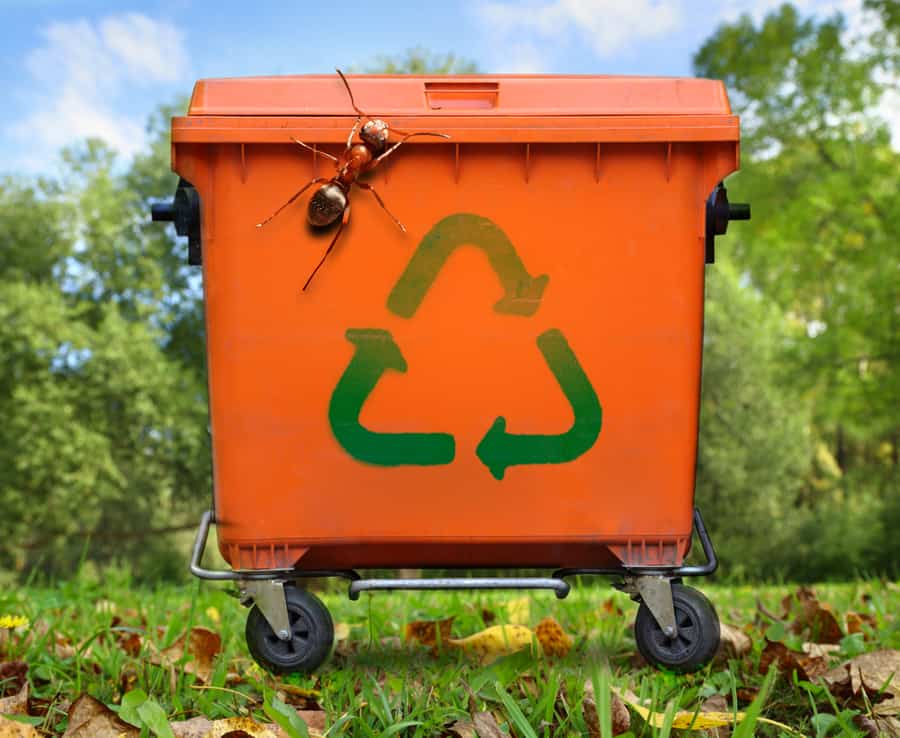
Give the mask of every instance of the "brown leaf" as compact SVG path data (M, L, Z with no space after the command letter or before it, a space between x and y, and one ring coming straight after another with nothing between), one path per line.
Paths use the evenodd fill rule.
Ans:
M711 696L702 703L700 707L700 713L727 713L732 711L723 695L716 694ZM709 728L701 732L704 735L710 736L713 738L729 738L732 734L733 730L731 725L723 725Z
M119 646L126 653L130 656L137 657L141 652L143 644L143 640L138 632L122 632L118 633L116 639Z
M743 631L736 627L723 622L720 625L720 641L718 650L716 655L716 659L719 663L723 663L732 658L740 658L751 650L752 643L750 637Z
M883 717L858 714L853 717L853 723L866 734L867 738L900 738L900 720L893 716Z
M864 613L860 613L849 611L846 615L847 630L848 634L862 633L867 641L871 637L871 633L867 629L871 631L877 630L877 623L875 619L872 615Z
M42 738L41 734L31 725L0 716L0 738Z
M545 655L551 657L565 657L571 649L573 644L572 638L564 632L560 624L552 617L546 617L539 623L535 629L535 634Z
M809 656L816 657L823 657L827 659L831 655L840 651L840 646L835 644L829 644L813 643L805 642L801 647L803 652Z
M0 714L13 715L11 714L25 715L29 714L28 708L29 700L29 688L27 680L21 687L18 693L8 697L0 698Z
M451 735L457 738L478 738L477 734L476 734L474 721L470 720L458 720L449 726L448 731Z
M789 649L783 643L768 641L760 657L759 672L765 674L774 662L781 671L790 674L795 671L800 679L808 680L824 674L828 669L827 660L822 657L808 656L800 652L796 652Z
M19 661L8 662L0 663L0 697L4 697L17 694L27 682L26 676L28 669L28 664Z
M283 697L282 701L291 706L312 711L321 710L317 700L321 697L321 692L317 690L302 688L294 685L278 682L275 686L281 692Z
M275 726L270 724L261 724L248 717L235 717L217 720L212 722L204 738L224 738L228 736L235 738L246 736L253 738L277 738L284 735L281 731L276 731Z
M68 712L68 726L63 738L118 738L122 736L129 738L137 738L140 733L139 729L124 722L105 705L87 694L82 694L71 705Z
M624 615L624 611L618 606L613 598L609 598L602 604L601 608L606 615L621 617Z
M481 612L482 622L487 626L491 624L495 620L497 616L491 609L483 608Z
M786 597L782 603L786 613L793 609L798 611L791 628L792 632L799 634L806 634L808 640L819 643L838 644L844 635L833 611L829 605L820 603L813 590L805 587L798 590L794 595ZM796 607L791 607L796 601Z
M900 651L886 649L857 656L849 661L850 669L851 687L854 695L864 688L870 699L874 700L884 686L884 691L879 702L872 707L876 714L885 716L900 714Z
M212 720L204 716L198 716L188 720L171 722L170 726L176 738L203 738L209 731L212 725Z
M477 734L478 738L508 738L506 734L502 732L493 715L488 712L476 712L473 716L474 727Z
M174 667L186 653L190 660L185 663L183 668L186 673L194 674L200 682L207 682L212 674L215 656L221 651L221 637L213 631L204 627L196 626L191 629L189 639L185 648L186 635L182 635L170 646L163 650L152 654L150 658L151 663L167 667Z
M592 680L587 680L584 686L584 697L582 709L584 719L589 732L590 738L601 738L602 733L596 703L596 698ZM626 706L615 692L610 692L610 698L611 718L613 735L618 735L627 732L630 727L630 714Z
M445 645L450 638L452 626L455 616L450 617L439 621L414 621L406 624L404 632L404 640L417 642L425 646L436 648L438 640L438 631L440 634L440 642Z
M900 714L900 650L880 650L855 657L823 675L823 680L834 695L843 698L855 697L859 699L863 689L870 701L879 700L873 706L873 712L880 716L890 716ZM883 686L884 690L880 698L877 697Z

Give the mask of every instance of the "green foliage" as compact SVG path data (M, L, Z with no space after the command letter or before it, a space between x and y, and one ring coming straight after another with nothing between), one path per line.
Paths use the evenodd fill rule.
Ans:
M179 265L184 259L163 229L148 226L148 198L169 194L175 182L159 152L167 149L165 135L159 133L150 153L123 171L110 148L95 140L64 153L62 177L57 182L6 179L0 188L0 412L6 421L0 429L0 564L21 569L40 561L43 572L66 572L85 547L99 559L137 556L136 562L153 572L183 562L170 543L146 533L188 513L194 519L210 486L203 365L179 359L167 329L199 311L199 303Z
M725 79L736 111L742 115L744 161L741 172L728 182L734 198L753 203L754 221L732 228L723 251L760 297L780 310L785 350L778 355L778 380L790 395L811 406L810 445L799 508L782 531L776 518L774 529L800 542L787 569L799 576L846 575L856 567L896 572L897 542L887 520L897 520L900 383L900 313L896 310L898 277L897 244L900 240L900 192L896 185L900 154L891 147L888 130L875 108L893 78L888 72L896 62L897 15L893 3L867 3L883 20L862 38L852 36L840 15L825 19L804 19L787 4L756 26L748 16L720 28L694 57L698 74ZM793 480L786 479L786 498L796 493Z
M736 270L725 262L708 270L707 283L700 432L698 455L697 503L703 511L723 561L723 569L732 575L772 573L773 567L785 565L783 558L792 544L792 518L796 514L810 453L808 431L810 409L779 376L787 340L784 321L777 308L748 286L742 287ZM763 527L768 535L758 535Z
M365 65L359 70L352 70L372 74L418 74L422 75L449 74L474 74L478 72L477 63L459 58L453 53L441 54L431 52L422 47L416 47L406 51L402 56L379 56L371 63Z

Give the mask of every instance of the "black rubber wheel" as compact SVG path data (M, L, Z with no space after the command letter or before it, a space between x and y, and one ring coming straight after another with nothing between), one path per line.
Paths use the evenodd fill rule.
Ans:
M678 634L674 639L665 635L645 603L641 603L636 618L634 632L637 647L643 657L652 665L664 667L682 673L696 671L708 663L716 653L720 638L719 619L712 604L700 591L674 582L671 586Z
M262 667L273 673L311 673L328 658L334 639L334 631L332 619L326 607L314 594L290 585L285 585L284 589L292 636L290 641L282 641L277 637L257 606L253 606L247 618L245 633L248 648L255 661Z

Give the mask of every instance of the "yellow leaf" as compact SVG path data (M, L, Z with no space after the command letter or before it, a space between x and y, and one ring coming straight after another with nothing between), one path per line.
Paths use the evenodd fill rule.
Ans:
M211 606L206 609L205 613L214 624L219 625L221 619L220 614L217 608L213 606Z
M519 625L523 625L528 623L530 619L530 596L524 596L522 597L510 600L506 604L506 609L509 623Z
M698 730L735 725L743 721L746 717L746 713L740 712L735 713L727 712L711 712L677 711L672 724L672 728ZM622 690L612 687L611 689L646 722L654 727L662 728L665 720L665 713L651 710L641 705L638 697L628 690ZM779 727L788 732L797 735L803 735L785 724L765 718L759 717L757 721Z
M334 624L334 637L335 641L340 641L345 640L349 637L352 626L349 624L341 622Z
M5 629L12 629L20 627L27 627L30 621L27 617L16 615L2 615L0 618L0 628Z
M462 649L479 657L483 663L489 663L499 657L516 652L528 647L533 647L535 637L531 630L524 625L512 624L492 626L466 638L460 639L448 639L448 645Z

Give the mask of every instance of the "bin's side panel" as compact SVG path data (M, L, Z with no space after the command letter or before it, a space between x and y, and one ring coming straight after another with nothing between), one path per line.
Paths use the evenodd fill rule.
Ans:
M204 267L217 510L222 551L235 567L301 566L454 565L600 565L607 560L679 564L689 544L695 466L703 301L703 203L714 184L736 166L734 143L624 144L607 145L561 144L433 146L408 145L370 180L409 232L402 234L367 191L352 192L350 225L308 291L300 289L332 236L307 228L304 197L264 228L255 227L315 174L329 176L329 165L286 145L217 144L177 154L184 176L193 168L204 205Z

